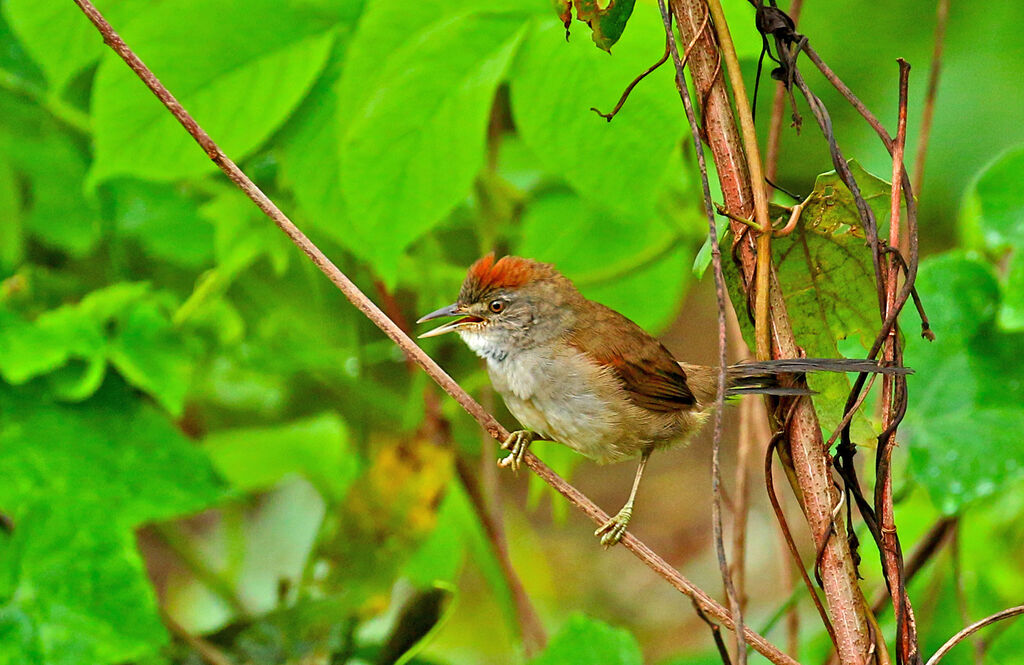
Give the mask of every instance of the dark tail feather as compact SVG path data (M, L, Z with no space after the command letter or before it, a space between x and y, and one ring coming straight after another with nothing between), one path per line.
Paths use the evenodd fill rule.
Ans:
M897 374L903 375L914 373L911 368L880 365L875 361L862 359L800 359L742 362L728 367L729 388L726 394L733 396L748 394L765 394L785 396L815 394L806 387L783 386L779 384L779 376L784 374L803 375L809 372L843 372Z

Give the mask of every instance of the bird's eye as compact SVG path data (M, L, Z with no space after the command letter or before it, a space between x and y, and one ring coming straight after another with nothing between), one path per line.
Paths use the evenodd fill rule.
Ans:
M494 313L499 313L503 311L505 307L504 301L495 299L489 303L489 309Z

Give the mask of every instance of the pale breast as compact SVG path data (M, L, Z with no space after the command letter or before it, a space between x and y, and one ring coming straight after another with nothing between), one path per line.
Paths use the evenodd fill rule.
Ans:
M589 457L602 462L615 461L637 455L647 445L655 444L647 412L631 404L624 396L613 374L575 350L569 349L556 356L551 351L531 350L500 360L488 358L489 373L496 390L501 393L511 413L527 428L542 434L546 438L560 442Z

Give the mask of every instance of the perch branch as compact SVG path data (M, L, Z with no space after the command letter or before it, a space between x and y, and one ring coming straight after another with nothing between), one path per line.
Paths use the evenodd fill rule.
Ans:
M235 165L121 38L89 0L74 0L76 4L100 32L106 44L114 50L168 109L213 161L310 259L346 297L355 306L396 343L405 355L413 360L496 440L503 441L509 432L463 389L431 358L389 318L297 228L293 222ZM730 630L735 630L735 624L728 610L678 572L635 536L627 531L621 542L625 547L675 588L698 603L704 612ZM523 463L596 524L603 524L609 516L588 498L554 472L534 455L527 452ZM748 628L744 628L744 636L754 648L776 665L798 665L795 661L762 636Z

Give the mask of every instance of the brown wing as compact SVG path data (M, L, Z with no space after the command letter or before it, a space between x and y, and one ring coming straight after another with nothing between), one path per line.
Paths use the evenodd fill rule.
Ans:
M676 411L695 405L695 398L687 383L686 374L663 345L626 317L600 304L587 302L585 312L577 326L569 335L569 343L592 358L598 363L611 369L621 381L631 400L638 406L660 412Z

